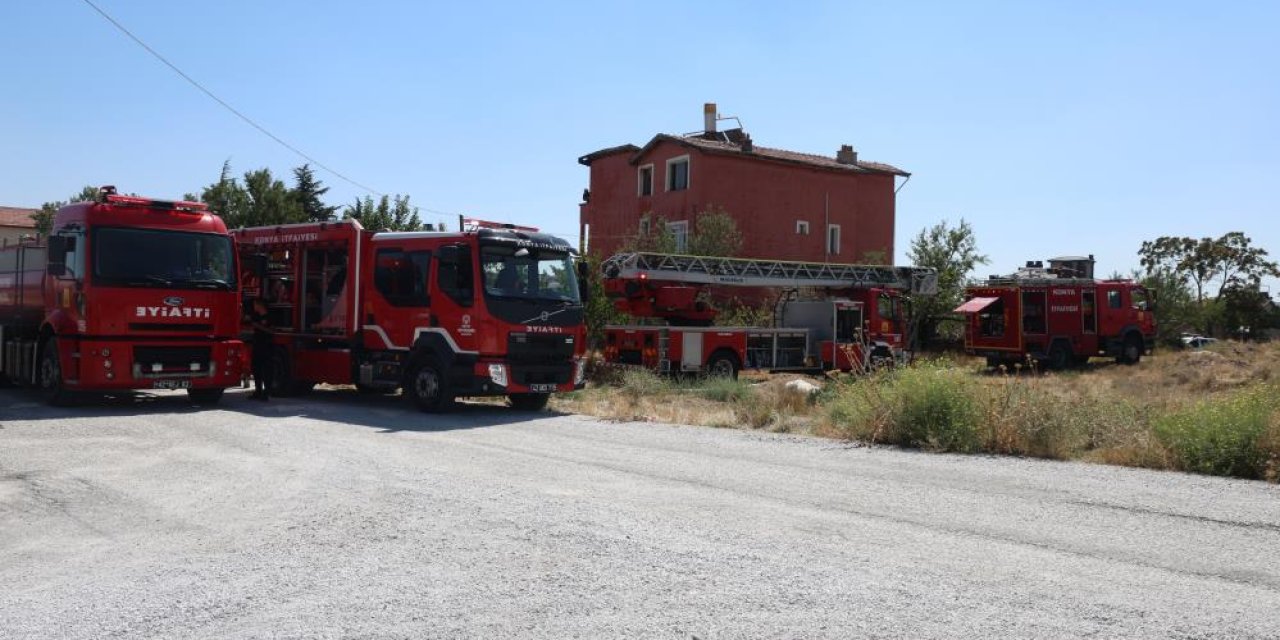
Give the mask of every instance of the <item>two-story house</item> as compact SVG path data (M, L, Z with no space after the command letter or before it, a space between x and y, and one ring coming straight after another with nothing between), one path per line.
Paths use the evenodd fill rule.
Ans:
M40 210L36 209L0 206L0 242L15 243L25 236L33 236L36 232L35 221L30 217Z
M639 233L649 219L665 219L680 247L695 228L699 213L722 209L734 218L743 236L742 257L835 262L892 262L894 245L896 179L911 175L891 165L860 160L851 146L844 144L834 156L822 156L757 146L741 127L719 131L715 104L706 104L703 131L685 135L658 134L642 147L629 144L600 150L578 158L590 170L589 185L580 208L581 233L592 254L610 255Z

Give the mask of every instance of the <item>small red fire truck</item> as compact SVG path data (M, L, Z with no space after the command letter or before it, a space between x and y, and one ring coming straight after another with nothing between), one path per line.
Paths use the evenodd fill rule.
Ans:
M205 210L202 203L165 201L118 195L113 187L103 187L96 202L77 202L61 208L53 219L52 236L0 247L0 372L11 382L39 387L49 403L64 403L74 392L143 389L186 389L193 401L217 402L226 387L239 385L244 344L239 340L239 293L233 244L221 219Z
M604 356L608 362L641 365L662 373L705 373L733 377L743 368L776 371L865 370L877 364L906 358L907 311L902 292L929 295L937 292L936 271L927 268L797 262L648 253L625 253L612 256L602 264L605 290L618 309L636 317L665 319L667 326L633 325L606 327ZM706 288L711 285L818 290L823 293L812 300L786 299L779 301L774 327L730 327L710 326L717 312L705 299Z
M993 276L987 282L966 289L968 300L954 310L965 315L965 345L968 353L986 358L988 366L1023 364L1033 361L1050 369L1064 369L1073 365L1082 365L1095 356L1113 357L1121 363L1135 364L1154 348L1156 329L1154 292L1131 280L1094 280L1091 256L1053 258L1046 269L1041 261L1028 262L1026 267L1009 276Z
M236 229L242 265L246 308L258 296L266 301L274 336L274 393L303 393L318 383L351 384L365 392L403 392L423 411L444 411L460 396L507 396L516 409L544 408L552 392L578 389L584 385L584 313L574 250L563 240L526 227L481 222L464 231L378 232L363 229L357 220Z

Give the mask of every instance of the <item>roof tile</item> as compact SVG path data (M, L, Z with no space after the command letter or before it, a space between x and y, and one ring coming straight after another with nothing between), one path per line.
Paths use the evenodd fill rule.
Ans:
M38 212L39 209L0 206L0 226L34 228L36 223L31 219L31 215Z

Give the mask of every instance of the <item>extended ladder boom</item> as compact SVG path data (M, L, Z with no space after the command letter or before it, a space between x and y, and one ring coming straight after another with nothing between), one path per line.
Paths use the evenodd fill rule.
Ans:
M874 265L859 265L696 256L652 253L623 253L612 256L602 264L604 278L639 279L700 284L717 284L737 286L780 287L841 287L860 288L877 287L904 290L914 294L931 295L938 293L937 272L933 268Z

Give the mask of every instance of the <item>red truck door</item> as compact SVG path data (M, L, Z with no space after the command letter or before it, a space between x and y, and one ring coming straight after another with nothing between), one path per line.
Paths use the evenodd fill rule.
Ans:
M370 243L369 250L373 254L367 257L364 300L364 328L366 332L366 344L373 348L402 349L411 348L417 327L427 327L430 317L430 299L427 291L432 252L426 249L410 249L402 244L376 243Z

